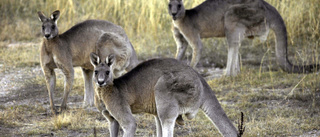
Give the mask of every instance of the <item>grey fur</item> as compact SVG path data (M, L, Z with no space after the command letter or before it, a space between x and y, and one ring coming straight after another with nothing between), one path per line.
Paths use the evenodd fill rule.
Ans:
M101 56L105 56L112 53L116 56L115 67L115 72L119 72L118 76L125 70L129 71L138 64L138 61L134 49L124 31L121 27L111 23L111 22L100 20L88 20L77 24L62 34L59 35L57 24L60 14L60 13L57 9L48 19L42 12L38 12L39 19L42 23L42 32L44 37L41 49L41 55L40 60L42 69L45 77L48 90L51 110L54 115L57 111L53 102L53 95L56 83L56 78L54 70L56 68L61 69L65 76L64 92L63 99L61 106L61 110L66 109L67 97L72 88L74 76L74 70L73 67L82 67L85 84L84 104L85 106L94 104L94 89L92 83L93 67L90 62L89 56L91 52L96 52Z
M319 65L296 66L291 64L287 57L287 34L286 27L282 18L275 8L263 0L207 0L193 9L185 10L183 3L183 0L170 0L168 8L173 20L173 33L177 46L176 58L180 61L183 57L188 44L192 47L193 51L192 59L190 65L195 68L200 58L202 47L201 38L218 37L226 37L228 44L228 58L227 62L226 75L236 75L240 72L239 59L239 48L241 43L244 38L249 38L260 37L261 40L266 40L270 29L274 31L276 36L276 54L277 60L280 66L284 71L296 73L307 72L311 72L318 68L319 70Z
M119 126L124 130L124 136L134 136L136 128L136 123L133 114L140 113L146 113L153 114L155 117L157 128L157 136L159 137L163 136L168 137L173 136L174 124L178 116L185 114L188 119L191 119L195 117L200 107L219 130L223 136L232 137L237 137L237 130L228 118L219 103L214 93L204 79L194 70L190 67L181 63L174 59L153 59L142 63L124 75L116 79L113 79L112 70L112 55L107 58L105 62L98 63L98 55L91 53L91 59L95 69L94 82L96 83L95 96L95 105L102 113L110 123L110 132L112 137L118 136ZM105 106L104 109L101 100Z

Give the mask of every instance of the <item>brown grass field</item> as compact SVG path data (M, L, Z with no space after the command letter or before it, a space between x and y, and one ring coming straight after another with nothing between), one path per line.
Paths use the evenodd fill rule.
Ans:
M167 11L167 0L96 0L92 1L82 0L0 0L0 136L93 136L93 129L96 128L97 136L109 136L108 123L95 109L82 109L81 104L83 97L83 80L81 70L77 67L75 75L74 87L69 96L68 102L69 110L57 116L50 115L48 96L39 61L39 49L42 39L41 32L41 23L38 19L37 11L42 11L47 15L57 9L61 10L61 15L57 25L61 34L73 25L87 19L102 19L110 21L123 27L126 31L138 55L139 61L161 57L174 57L176 47L171 30L171 19ZM274 34L270 33L266 42L262 43L258 40L245 40L240 47L241 61L241 73L235 77L226 77L222 75L227 60L227 46L225 38L212 38L203 40L204 48L198 70L207 80L230 119L237 127L240 112L244 112L246 131L243 136L305 136L316 137L320 136L320 79L319 72L307 74L289 74L281 70L275 60L274 41ZM320 42L320 0L266 0L277 9L284 19L288 32L288 46L289 60L295 64L319 64ZM186 120L186 126L175 126L175 136L221 136L217 130L204 114L200 111L196 118L192 120ZM146 114L138 114L136 118L138 126L135 136L156 136L154 117ZM63 90L63 76L60 70L57 70L57 86L55 94L55 102L60 103ZM184 0L187 9L195 6L204 1ZM192 52L189 48L184 61L190 61Z

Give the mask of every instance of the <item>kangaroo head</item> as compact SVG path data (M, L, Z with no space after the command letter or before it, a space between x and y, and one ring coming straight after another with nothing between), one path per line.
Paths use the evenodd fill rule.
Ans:
M51 39L55 37L59 34L57 26L57 20L58 20L60 15L60 11L58 10L54 11L51 15L50 18L47 18L43 13L39 11L38 14L39 18L42 23L42 32L43 36L47 39Z
M172 16L173 20L179 19L184 17L185 15L185 9L183 4L183 0L170 0L168 6L169 14Z
M90 61L91 63L94 67L94 72L93 76L94 82L97 86L102 87L108 85L112 85L113 83L113 77L112 66L114 62L115 58L113 54L110 54L103 62L96 53L91 53L90 56Z

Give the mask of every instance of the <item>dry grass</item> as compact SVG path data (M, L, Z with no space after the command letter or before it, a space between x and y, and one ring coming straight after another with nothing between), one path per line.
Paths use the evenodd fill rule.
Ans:
M41 10L47 15L57 9L61 10L61 17L58 24L61 33L65 31L75 24L87 19L101 19L108 20L123 27L126 31L134 46L141 58L146 58L152 56L166 56L173 57L175 50L175 44L171 32L171 19L167 12L167 1L159 1L155 0L143 1L133 1L115 0L109 1L101 0L97 0L93 2L89 1L81 0L76 1L72 0L49 0L45 1L41 0L36 0L29 2L25 2L21 0L2 0L0 3L1 8L0 17L1 17L0 40L13 42L20 41L39 41L40 33L40 24L36 12ZM280 1L276 0L268 0L266 1L275 6L283 17L286 23L288 31L290 49L298 52L291 52L292 56L296 55L298 60L307 60L305 55L310 55L309 48L313 49L317 47L319 34L319 0L312 0L304 1L302 5L300 1L296 1L284 0ZM214 48L225 49L225 43L217 43L211 40L205 40L205 44L210 53L214 52L219 56L219 52L210 49ZM187 0L185 4L187 8L192 8L204 0L192 2ZM224 39L218 39L218 41L224 41ZM315 52L311 55L317 55Z
M0 0L0 76L13 75L9 72L25 73L20 71L26 68L39 68L39 49L41 40L40 25L36 12L41 10L47 15L58 8L61 12L61 17L57 23L61 34L73 25L87 19L101 19L108 20L123 27L126 31L138 54L139 59L143 60L154 57L174 57L176 47L171 32L171 19L167 12L167 1L151 0L132 1L128 0L97 0L93 1L79 0L35 0L26 2L22 0ZM307 136L309 131L317 131L319 136L320 124L320 86L320 80L319 73L305 74L288 74L278 69L276 64L274 52L274 38L271 33L267 42L263 43L256 41L244 41L240 49L242 68L242 73L236 77L224 77L208 81L231 120L235 123L241 111L245 112L246 128L245 136L293 136L300 135ZM98 136L105 136L109 134L107 121L98 113L77 108L71 108L66 112L56 117L42 115L48 113L48 106L46 89L42 73L34 73L24 72L34 77L14 82L23 86L15 90L6 97L0 97L0 102L6 105L0 105L0 133L9 136L41 136L53 134L57 136L93 136L93 126L97 128ZM265 0L277 8L285 21L288 32L288 39L289 59L296 64L319 63L319 52L320 0L299 1L285 0ZM201 111L194 120L190 121L184 126L175 126L175 132L177 136L219 136L218 132ZM210 64L214 63L218 66L224 67L227 55L226 40L222 38L203 40L205 47L200 64ZM138 127L136 134L140 136L155 136L155 125L152 115L136 115ZM81 70L76 68L74 87L70 95L69 102L81 102L83 94L83 80ZM56 102L60 102L63 86L63 75L58 71L57 83ZM187 9L193 7L204 1L189 1L185 0ZM37 103L27 104L23 103L27 98L37 100ZM16 96L21 94L28 96L24 99ZM187 59L190 59L191 54L190 49L187 53ZM12 105L6 104L13 101Z
M251 136L277 136L300 135L308 131L316 130L320 130L320 119L319 115L320 109L320 87L319 85L320 81L319 74L310 74L306 75L296 74L288 74L284 72L277 72L265 70L266 71L260 73L259 70L255 69L245 68L246 71L234 78L226 77L209 81L210 86L218 93L217 95L220 101L226 103L225 107L227 107L226 111L229 113L231 118L235 118L240 110L246 114L246 124L248 129L246 135Z

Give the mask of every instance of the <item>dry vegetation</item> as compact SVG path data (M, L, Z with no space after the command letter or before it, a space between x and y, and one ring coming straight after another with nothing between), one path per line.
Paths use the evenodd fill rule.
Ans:
M79 108L83 95L83 82L80 69L76 69L76 75L74 87L69 99L70 110L56 117L49 116L48 101L44 78L39 65L39 48L41 40L40 25L36 12L41 10L47 15L58 8L62 13L58 23L60 34L76 23L88 19L101 19L108 20L123 27L131 40L140 60L156 57L174 57L176 47L171 32L171 21L167 11L167 0L96 0L92 1L82 0L34 0L30 1L18 0L0 0L0 79L0 136L49 136L53 134L57 136L93 136L93 126L97 129L98 136L108 136L108 123L101 115L94 111ZM305 74L288 74L280 70L276 64L274 52L274 37L271 33L267 42L261 43L257 40L244 42L240 49L241 57L241 66L242 73L236 77L223 77L207 80L210 84L228 115L235 124L241 110L245 113L246 136L320 136L320 80L319 73ZM286 22L289 39L289 59L296 64L319 63L320 0L265 0L276 7ZM201 74L210 76L212 67L225 67L227 52L225 39L203 39L205 47L200 64L204 70ZM201 111L198 116L193 120L187 122L185 126L176 126L175 130L176 136L219 136L218 132ZM143 136L155 136L155 127L153 117L149 115L137 115L138 128L136 135ZM60 71L58 75L56 96L61 97L63 85L63 78ZM185 0L186 7L190 9L204 0L194 2L190 0ZM190 60L190 50L186 59ZM54 100L59 104L59 100Z

